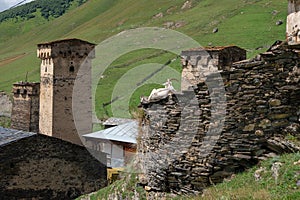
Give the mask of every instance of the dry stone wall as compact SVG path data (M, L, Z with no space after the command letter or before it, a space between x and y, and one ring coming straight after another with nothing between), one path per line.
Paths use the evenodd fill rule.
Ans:
M300 118L300 63L300 46L290 46L278 42L268 51L251 60L237 62L229 67L225 67L220 73L224 83L219 81L218 73L212 73L206 77L206 81L200 81L180 94L176 94L159 102L143 104L144 113L143 130L139 147L141 169L143 173L140 177L140 182L151 190L178 193L194 193L201 190L211 184L220 182L231 175L242 171L256 164L262 159L277 154L293 152L300 149L284 139L287 134L299 134ZM226 102L222 100L218 102L213 98L223 96L222 87L223 83L225 91ZM222 120L222 113L218 111L226 107L226 118Z
M9 96L4 92L1 92L0 90L0 116L9 117L11 116L12 107L12 103Z
M105 163L107 155L100 152L92 155L97 155L97 159L92 156L86 148L55 138L37 134L29 137L24 138L9 144L0 146L0 195L0 199L8 199L12 200L17 199L70 199L74 199L81 195L96 191L106 186L106 177L107 175Z
M39 88L40 84L38 83L18 82L20 83L15 83L12 90L13 96L13 103L11 121L11 128L19 130L22 130L32 132L36 132L36 134L39 130Z

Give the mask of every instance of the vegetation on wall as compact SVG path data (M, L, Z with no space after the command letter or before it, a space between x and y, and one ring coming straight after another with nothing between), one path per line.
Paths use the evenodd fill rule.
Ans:
M0 117L0 127L9 128L10 128L11 123L11 119L9 117L1 116Z

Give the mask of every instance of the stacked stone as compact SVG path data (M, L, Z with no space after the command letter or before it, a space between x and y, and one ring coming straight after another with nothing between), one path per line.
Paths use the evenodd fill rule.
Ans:
M144 149L140 151L153 157L145 162L145 175L147 180L144 184L157 191L166 191L176 193L194 193L213 183L217 183L233 174L244 170L258 163L262 159L273 153L278 154L297 151L300 149L284 139L286 133L285 129L292 124L299 124L300 108L300 87L299 78L300 72L299 57L300 47L281 45L274 46L267 52L250 61L243 61L236 63L219 73L212 73L207 76L205 82L200 82L188 91L158 102L144 105L146 116L149 126L141 142ZM226 115L223 120L224 108L226 108Z

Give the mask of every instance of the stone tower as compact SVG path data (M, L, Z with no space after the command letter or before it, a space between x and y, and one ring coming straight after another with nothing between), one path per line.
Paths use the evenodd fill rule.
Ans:
M92 111L91 88L91 59L94 58L94 49L95 45L91 43L77 39L64 39L66 40L53 41L53 42L38 44L37 56L42 60L40 70L41 81L40 94L40 106L39 129L39 133L62 139L77 144L81 144L80 135L92 132ZM84 91L82 91L84 98L79 106L76 107L77 112L79 110L81 114L80 119L80 130L76 129L72 107L72 96L75 79L80 77ZM79 68L84 68L85 73L77 77Z
M183 67L182 73L182 77L181 90L187 90L191 86L197 83L206 76L208 72L220 70L224 70L231 67L232 63L247 59L246 58L246 50L243 49L237 46L217 46L215 47L204 47L196 48L184 51L182 51L181 56L181 60Z
M11 128L19 130L22 130L32 132L36 132L36 134L39 130L39 98L40 84L38 83L19 82L14 84L13 85L12 94L13 92L13 103L11 119Z
M289 46L290 45L300 44L300 0L289 0L288 7L288 13L286 31L286 35Z

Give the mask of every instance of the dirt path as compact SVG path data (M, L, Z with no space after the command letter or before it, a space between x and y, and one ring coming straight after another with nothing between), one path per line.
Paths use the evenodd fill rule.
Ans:
M0 67L10 63L23 57L27 54L26 53L22 53L24 54L21 54L7 58L6 58L2 60L0 60Z

